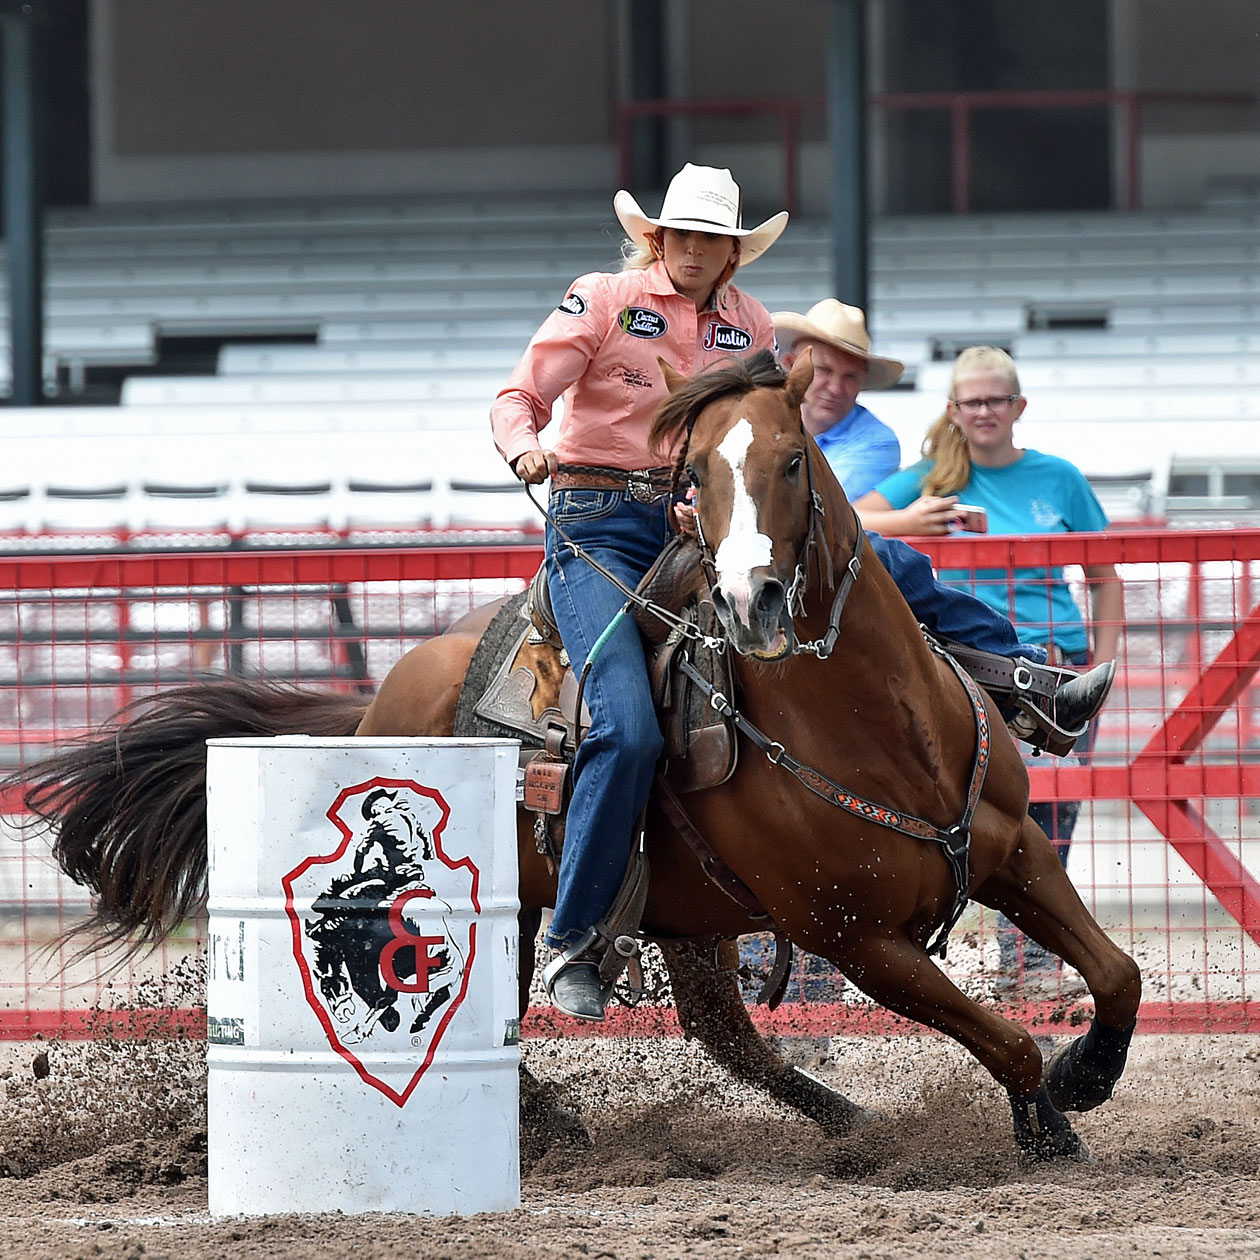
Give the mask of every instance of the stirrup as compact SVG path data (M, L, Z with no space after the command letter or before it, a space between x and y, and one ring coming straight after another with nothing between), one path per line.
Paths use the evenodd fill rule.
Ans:
M1107 698L1114 676L1115 662L1107 662L1084 673L1048 664L1039 664L1022 657L1013 658L984 651L951 640L939 640L940 645L999 702L1011 733L1037 750L1062 756L1071 751ZM1070 722L1063 720L1056 699L1059 692L1079 679L1088 679L1091 675L1096 679L1088 703L1072 714ZM931 632L921 626L926 638L933 640Z
M542 971L542 981L547 997L560 1011L573 1017L593 1022L602 1022L605 1017L605 1007L613 987L612 982L604 983L600 973L599 934L592 928L570 946L558 951Z
M1115 675L1115 661L1108 661L1082 673L1069 672L1055 667L1034 665L1021 659L1016 662L1010 699L1018 711L1008 722L1008 727L1014 735L1028 743L1038 752L1045 751L1057 756L1067 755L1086 732L1108 697ZM1060 693L1070 690L1077 683L1083 683L1080 696L1071 696L1072 711L1066 714L1061 711ZM1048 698L1045 693L1047 677L1058 677L1058 684Z

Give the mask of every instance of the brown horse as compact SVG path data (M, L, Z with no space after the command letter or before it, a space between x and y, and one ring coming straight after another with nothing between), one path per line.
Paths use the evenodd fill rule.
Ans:
M1123 1069L1140 999L1140 973L1088 915L1041 830L1027 818L1027 774L989 699L969 690L946 658L929 647L891 579L871 554L840 486L800 423L800 402L813 372L806 354L786 379L766 354L687 380L664 368L672 393L653 426L662 447L689 433L677 470L693 484L705 579L735 658L737 720L743 738L736 772L724 785L686 796L689 821L796 945L829 959L871 999L962 1042L1010 1094L1017 1144L1033 1158L1088 1156L1062 1111L1092 1109L1108 1098ZM204 881L203 740L210 736L289 733L401 736L451 734L465 672L494 608L476 612L400 659L371 703L262 684L214 682L163 694L119 718L107 733L44 762L20 781L31 807L58 827L57 854L64 870L101 897L96 926L117 937L160 938L197 905ZM677 821L653 802L646 828L651 874L642 932L662 944L683 1028L733 1071L838 1132L863 1114L850 1101L784 1063L757 1034L739 997L733 939L755 928L747 911L705 876ZM967 895L1001 912L1080 971L1096 1001L1096 1019L1046 1069L1028 1031L967 998L930 959L928 943L951 924ZM522 991L533 968L533 931L556 886L521 815Z

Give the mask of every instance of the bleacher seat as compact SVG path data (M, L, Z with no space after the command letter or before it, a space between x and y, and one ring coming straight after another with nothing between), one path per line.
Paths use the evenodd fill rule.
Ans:
M344 526L351 535L361 532L413 529L432 525L434 521L434 483L431 479L418 481L391 479L378 475L347 478L344 487Z
M298 525L294 518L388 528L393 517L537 528L537 514L488 441L487 410L529 337L575 274L615 264L619 237L606 199L526 196L144 207L100 207L52 214L48 230L48 380L67 367L79 377L94 364L152 364L159 334L302 333L316 344L225 344L213 377L131 377L120 408L54 407L6 412L6 470L0 489L0 529L61 519L179 529L251 520ZM908 463L946 397L952 352L979 341L1010 346L1031 402L1018 439L1075 460L1122 512L1160 505L1172 462L1199 455L1228 470L1260 455L1260 211L1242 204L1205 212L938 216L874 223L870 320L875 350L907 363L906 388L865 395L863 401L895 428ZM827 223L797 218L777 246L739 281L773 308L805 309L820 297L830 262ZM85 452L97 485L50 485L69 449ZM1223 472L1208 478L1206 498L1235 503ZM302 486L287 484L295 457ZM0 313L0 352L8 326Z

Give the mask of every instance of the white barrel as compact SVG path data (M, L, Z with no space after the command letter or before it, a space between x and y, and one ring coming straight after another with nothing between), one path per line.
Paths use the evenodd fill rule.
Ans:
M209 847L208 1038L208 1189L211 1214L388 1211L446 1215L515 1209L519 1204L517 855L515 817L517 743L509 740L278 737L209 740L207 782Z

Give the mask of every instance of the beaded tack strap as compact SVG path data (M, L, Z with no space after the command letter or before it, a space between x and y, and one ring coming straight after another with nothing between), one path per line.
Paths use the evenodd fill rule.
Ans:
M781 743L772 740L745 717L685 658L679 663L683 673L707 695L711 706L734 723L738 730L767 755L768 761L792 773L804 786L824 800L856 816L912 837L940 844L954 878L955 899L928 951L945 957L946 939L967 904L970 883L969 860L971 823L983 789L991 752L991 733L987 712L978 686L946 651L929 638L928 646L948 662L963 685L971 703L977 731L976 747L965 806L958 823L943 829L927 820L871 801L845 788L822 772L795 759Z

